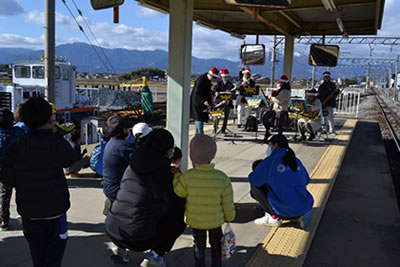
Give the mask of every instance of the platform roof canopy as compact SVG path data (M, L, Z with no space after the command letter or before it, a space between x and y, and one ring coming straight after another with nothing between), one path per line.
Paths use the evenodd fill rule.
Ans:
M265 35L289 35L293 36L322 35L373 35L377 34L377 30L381 28L385 0L272 0L268 1L252 0L236 0L236 2L248 2L259 3L278 2L289 4L287 7L258 7L258 10L250 6L239 6L227 3L230 2L235 2L235 0L194 0L194 8L193 19L199 24L214 29L218 29L236 35L252 35L256 34ZM169 0L137 0L143 5L165 13L169 11Z

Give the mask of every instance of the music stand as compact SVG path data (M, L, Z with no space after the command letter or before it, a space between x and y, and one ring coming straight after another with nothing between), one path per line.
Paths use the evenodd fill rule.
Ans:
M219 120L223 118L225 119L225 115L226 117L227 115L229 120L229 114L225 114L225 106L223 105L228 105L229 101L233 101L234 94L230 92L219 92L219 97L222 101L216 105L214 110L210 111L210 118L215 121L214 122L214 128L213 132L214 138L215 139L217 135L221 133L221 128L219 131L218 128ZM237 137L236 133L228 128L228 124L225 130L230 133L233 137ZM222 107L222 108L219 107L223 106Z

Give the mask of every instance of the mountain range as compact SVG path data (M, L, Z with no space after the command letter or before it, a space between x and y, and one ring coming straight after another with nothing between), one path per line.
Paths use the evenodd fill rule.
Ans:
M163 50L144 51L123 49L119 48L112 49L106 48L101 49L96 46L91 46L85 43L62 44L56 47L56 56L64 58L71 62L76 67L79 72L115 72L119 73L128 72L144 67L152 67L166 70L168 67L168 52ZM228 68L232 76L237 76L241 68L240 61L233 61L221 58L204 59L192 56L192 74L200 74L206 72L213 66L219 68L223 67ZM0 48L0 64L10 64L17 61L24 60L39 60L44 53L44 50L36 50L17 48ZM302 78L311 78L312 67L308 65L308 55L298 55L294 57L293 72L293 77ZM271 63L267 56L265 66L251 66L252 72L261 74L269 78L271 73ZM365 73L365 70L355 68L350 70L331 69L333 76L344 75L350 77ZM276 64L275 80L282 74L283 66L282 60ZM320 78L325 68L317 69L317 78ZM107 55L107 59L104 55Z

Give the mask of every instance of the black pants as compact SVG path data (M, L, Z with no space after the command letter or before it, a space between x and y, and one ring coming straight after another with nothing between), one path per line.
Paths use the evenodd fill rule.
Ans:
M269 203L267 195L269 191L268 190L266 186L258 187L251 185L251 196L258 201L263 208L265 212L269 213L268 214L276 216L281 219L286 220L290 220L300 218L298 217L288 217L277 214L273 209L270 203Z
M10 215L10 204L12 193L12 188L10 187L4 186L0 181L0 222L5 221L9 221Z
M49 220L32 220L28 218L23 218L23 227L24 235L28 242L34 267L60 267L61 263L64 253L67 241L67 239L61 239L60 237L61 229L60 218Z
M184 209L175 209L167 212L164 216L160 218L158 225L158 230L156 236L151 239L147 240L133 241L125 241L117 240L112 237L108 235L109 239L116 245L121 248L126 248L133 251L145 251L150 249L155 251L158 255L162 256L171 250L177 238L184 232L186 228L186 224L184 222Z
M221 130L223 132L227 131L226 130L229 117L230 112L232 108L230 105L226 105L224 108L224 115L223 124Z
M274 210L273 209L267 198L268 190L266 186L258 187L251 185L251 196L258 201L263 208L265 212L270 213L268 214L278 216Z
M221 247L222 231L221 227L217 228L208 230L204 230L192 229L192 233L194 238L194 247L195 267L205 267L205 254L207 235L207 231L209 236L209 242L211 246L211 251L212 267L222 267L222 249Z

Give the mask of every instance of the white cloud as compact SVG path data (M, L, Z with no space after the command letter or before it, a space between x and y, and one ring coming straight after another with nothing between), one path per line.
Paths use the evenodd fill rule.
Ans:
M25 13L25 11L18 1L14 0L0 0L0 17L5 17L19 15Z
M136 16L140 18L147 18L163 16L165 14L152 10L153 9L138 6L138 7L135 13L136 13Z
M230 36L230 35L224 32L218 31L214 31L206 29L202 27L195 27L193 30L193 35L192 52L194 56L201 58L223 58L229 60L238 61L239 57L238 55L240 46L244 41Z
M0 34L0 47L7 47L22 48L39 49L43 49L44 45L44 35L43 35L39 37L26 37L14 34L4 33L6 34Z
M97 39L101 46L109 48L121 48L143 50L152 50L159 49L168 50L168 33L166 32L157 31L140 28L131 27L124 24L112 25L108 23L102 22L94 22L88 21L89 24L92 30L95 34Z
M26 22L34 23L43 25L45 21L45 13L37 10L33 10L26 14L25 19ZM71 25L75 23L72 19L60 13L56 12L56 18L55 16L56 24L63 25Z

